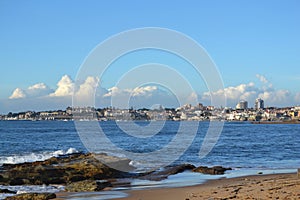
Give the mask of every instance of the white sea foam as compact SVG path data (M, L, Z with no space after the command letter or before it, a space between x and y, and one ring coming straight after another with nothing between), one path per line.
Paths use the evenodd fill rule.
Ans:
M130 160L129 165L138 169L144 169L145 168L147 163L143 163L138 161L131 161Z
M0 165L5 164L14 164L28 162L42 161L48 159L52 157L56 157L69 154L78 153L78 152L79 151L74 148L69 148L69 149L65 151L63 150L59 150L52 152L33 153L31 153L23 155L15 155L9 156L3 157L5 156L0 156Z
M51 152L33 153L22 155L14 155L5 157L1 156L0 159L0 165L5 164L14 164L27 162L42 161L48 159L52 157L56 157L69 154L78 153L78 152L79 151L74 148L70 148L65 151L66 150L59 150ZM4 186L0 185L0 189L7 189L11 191L14 191L18 194L34 192L35 193L42 193L47 192L52 193L56 193L64 190L64 186L48 186L44 185L40 186L31 186L27 185L21 186ZM14 196L14 194L9 194L4 193L0 194L0 200L5 198L9 196Z
M77 152L79 151L74 148L69 148L66 152L66 154L68 154L79 153Z

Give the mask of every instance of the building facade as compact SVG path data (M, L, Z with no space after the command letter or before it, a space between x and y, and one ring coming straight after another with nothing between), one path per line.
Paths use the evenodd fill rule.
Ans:
M262 98L257 98L255 102L255 109L257 110L264 109L264 100L260 99Z
M236 105L236 109L240 110L244 110L248 109L248 102L246 101L241 101Z

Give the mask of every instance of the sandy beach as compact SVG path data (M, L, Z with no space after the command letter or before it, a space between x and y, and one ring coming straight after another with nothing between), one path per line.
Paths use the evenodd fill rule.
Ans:
M127 191L129 197L117 199L120 200L155 200L159 199L166 200L183 200L224 199L295 199L300 199L300 178L298 178L296 173L291 174L282 174L262 175L258 175L235 178L215 180L209 181L204 184L195 186L178 188L151 189L147 190L141 190Z

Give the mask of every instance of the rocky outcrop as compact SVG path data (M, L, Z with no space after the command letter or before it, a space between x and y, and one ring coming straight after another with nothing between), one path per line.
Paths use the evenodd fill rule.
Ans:
M59 157L58 158L54 157L44 161L35 162L31 163L15 164L9 164L3 165L0 174L0 185L21 185L28 184L26 185L59 184L66 184L79 181L88 180L100 180L110 178L118 178L127 177L129 173L119 171L109 167L98 160L104 159L105 163L109 163L109 165L122 166L127 167L128 171L129 169L133 170L134 168L129 165L130 160L126 159L113 157L102 154L92 154L74 154L69 156Z
M95 191L100 191L104 189L105 188L112 187L112 185L110 182L106 181L102 181L88 180L83 180L85 181L80 181L68 184L65 188L66 191L69 192L78 192Z
M166 167L162 170L142 174L122 172L110 167L102 163L110 163L107 165L124 169L128 171L135 169L129 165L130 161L131 160L109 156L105 154L88 154L75 154L56 158L54 157L44 161L18 164L7 164L2 166L2 170L0 172L0 185L24 185L61 184L66 185L66 191L98 191L111 186L111 184L115 185L120 183L115 179L126 178L139 178L157 181L168 178L168 176L180 173L186 170L190 170L195 168L195 166L188 164L179 165ZM108 182L103 180L108 180Z
M180 164L182 165L178 165L166 167L163 169L159 171L155 171L139 177L141 179L151 180L154 181L159 181L168 178L168 176L180 173L186 170L191 170L195 168L195 166L190 164Z
M56 195L53 193L23 193L25 194L20 194L15 196L7 197L6 196L5 200L47 200L56 198Z
M129 165L130 161L131 160L109 156L105 154L85 154L77 153L71 155L59 157L54 157L44 161L18 164L6 164L0 167L0 185L27 185L60 184L65 185L65 190L69 192L99 191L104 189L108 189L112 187L130 187L130 182L128 178L134 178L145 179L155 181L159 181L167 178L171 175L180 173L186 170L190 170L201 173L214 175L219 174L224 174L225 170L230 170L230 168L225 168L220 166L216 166L211 168L202 166L196 168L194 165L189 164L185 164L169 166L159 170L142 174L126 172L135 169ZM56 198L51 194L47 193L43 194L32 193L30 194L22 194L6 198L11 200L16 199L29 199L38 200ZM1 193L15 193L15 192L3 189L0 192ZM113 168L124 169L125 171L119 171Z
M205 174L216 175L221 175L225 173L225 171L229 170L233 170L230 168L225 168L221 166L216 166L209 168L211 167L202 166L200 166L198 167L194 169L193 168L193 172L197 172Z

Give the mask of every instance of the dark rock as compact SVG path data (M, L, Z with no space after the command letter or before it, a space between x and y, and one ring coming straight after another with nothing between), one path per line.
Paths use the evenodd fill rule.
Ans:
M5 200L47 200L56 198L56 195L53 193L23 193L25 194L20 194L15 196L7 197L6 196Z
M155 181L159 181L168 178L168 176L180 173L185 171L186 170L191 170L195 168L195 166L190 164L183 164L179 165L166 167L162 170L160 171L155 171L151 173L144 175L138 178L143 179L145 179Z
M0 193L14 194L16 194L16 191L12 191L7 189L0 189Z
M31 185L52 184L63 184L85 180L95 180L113 178L122 178L130 175L130 173L118 171L118 170L108 167L111 166L115 166L124 167L124 169L133 170L134 168L129 165L130 160L127 159L114 157L103 154L92 154L73 154L72 155L48 159L44 161L40 161L29 163L3 165L0 174L0 185L22 185L27 184ZM107 162L109 166L102 164Z
M9 181L9 185L15 186L16 185L21 185L25 184L23 179L16 177L17 178L13 178Z
M71 176L68 181L69 182L73 182L82 181L86 179L84 176L80 175L74 175L76 176Z
M129 180L125 178L126 179L108 179L107 181L111 183L112 187L116 187L118 188L123 187L127 187L125 188L131 187L131 181L129 181ZM108 189L110 187L109 185Z
M193 168L193 172L197 172L205 174L216 175L220 175L224 174L224 172L228 170L233 170L230 168L225 168L221 166L215 166L210 168L205 166L200 166L198 167L194 169Z
M99 191L103 190L103 189L108 187L112 187L112 185L110 182L106 181L101 181L87 180L83 180L85 181L80 181L71 183L66 186L65 189L68 192L76 192L93 191Z

